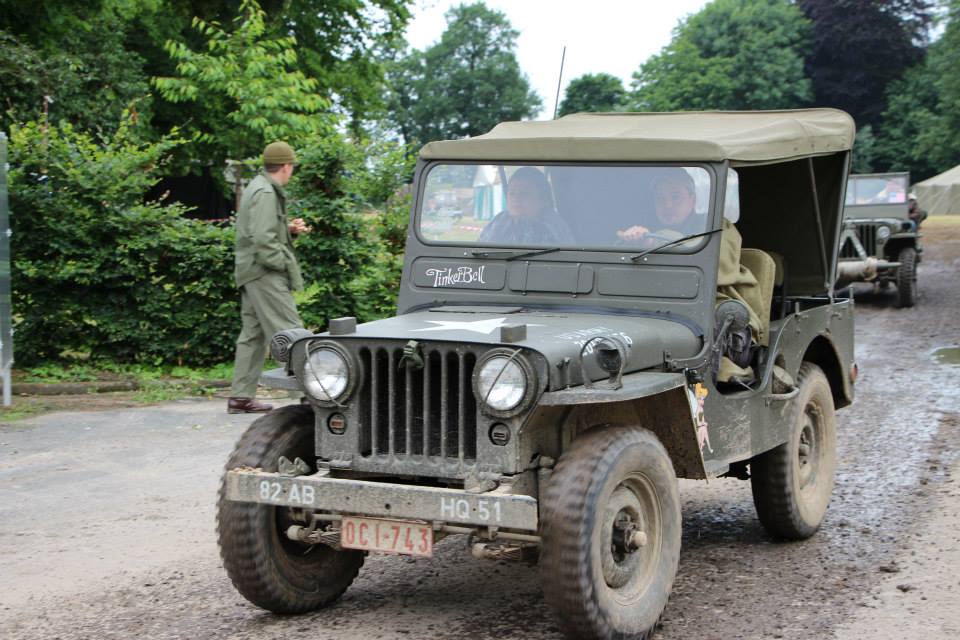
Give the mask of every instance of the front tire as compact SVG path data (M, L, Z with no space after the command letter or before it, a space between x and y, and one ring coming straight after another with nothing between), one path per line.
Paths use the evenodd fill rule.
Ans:
M917 290L917 276L916 271L917 253L915 249L911 247L905 247L900 252L898 258L900 265L897 272L898 307L912 307L916 304Z
M681 512L675 472L668 454L654 434L640 427L603 427L581 434L560 458L542 495L541 579L546 600L556 613L568 638L649 638L667 603L677 569L681 542Z
M226 499L226 474L219 491L217 524L220 552L226 571L237 590L251 603L275 613L288 614L302 613L324 607L338 599L355 578L364 561L364 553L357 551L338 551L323 545L309 545L291 541L284 532L294 522L289 508L253 503L236 502ZM242 467L260 468L275 473L280 455L293 461L297 456L311 464L314 459L314 413L309 405L291 405L277 409L254 421L240 439L226 466L226 470Z
M834 403L831 388L823 371L816 364L805 362L801 366L798 378L799 393L792 401L791 426L787 442L752 459L750 475L754 502L759 519L766 530L775 537L788 540L807 539L817 531L824 517L834 486L836 466L836 429Z

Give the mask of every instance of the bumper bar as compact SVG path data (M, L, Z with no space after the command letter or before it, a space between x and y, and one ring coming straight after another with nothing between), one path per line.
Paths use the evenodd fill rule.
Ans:
M367 516L496 527L536 532L538 527L537 501L529 496L493 492L481 494L469 493L463 490L333 478L318 475L291 477L256 470L237 469L227 472L227 498L234 501L257 503Z

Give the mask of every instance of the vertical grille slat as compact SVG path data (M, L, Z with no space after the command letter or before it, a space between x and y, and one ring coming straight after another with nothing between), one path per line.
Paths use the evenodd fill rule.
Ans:
M370 415L371 455L376 456L378 453L378 435L376 430L376 426L379 422L378 399L380 395L379 388L379 373L377 365L378 351L371 354L370 376L371 392L369 399Z
M364 378L358 400L358 417L360 424L360 444L359 453L362 458L380 458L384 468L389 468L389 462L384 458L397 459L415 456L427 466L446 466L452 463L471 465L476 461L476 403L473 397L471 380L477 357L473 352L440 346L423 348L423 369L410 368L403 363L403 351L398 346L387 344L360 348L358 356Z
M877 231L877 225L873 224L857 224L857 233L862 245L868 256L875 256L877 249L876 235Z
M466 395L472 392L470 381L466 379L466 356L462 353L458 353L458 382L459 390L457 406L457 428L458 458L463 460L465 456L464 441L464 425L466 421Z
M423 400L421 410L423 423L422 440L421 438L422 445L421 454L425 456L429 456L429 434L432 423L430 412L431 402L431 386L432 380L429 354L424 353L424 360L422 394Z
M449 382L449 371L447 358L441 355L440 362L440 378L441 382L440 405L440 448L439 455L446 458L447 452L447 434L449 427L449 415L448 411L450 387Z
M412 454L413 420L413 404L412 381L412 371L408 368L404 368L405 389L406 391L404 400L405 404L405 441L404 452L408 454Z

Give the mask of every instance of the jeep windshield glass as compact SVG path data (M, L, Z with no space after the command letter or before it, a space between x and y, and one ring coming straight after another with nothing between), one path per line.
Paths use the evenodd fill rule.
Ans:
M908 177L902 173L897 175L873 175L851 176L848 181L847 185L845 205L849 206L864 205L893 204L905 204L907 200Z
M427 175L418 218L419 234L426 242L470 246L477 255L506 258L539 253L538 249L591 248L635 252L649 249L686 252L699 248L703 243L672 243L674 239L693 236L707 231L712 178L705 168L694 166L557 166L450 164L433 165ZM499 253L486 247L516 248Z

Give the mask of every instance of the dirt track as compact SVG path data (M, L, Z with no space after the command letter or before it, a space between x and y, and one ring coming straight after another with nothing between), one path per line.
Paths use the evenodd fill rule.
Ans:
M337 606L316 614L286 619L257 610L237 595L221 569L214 538L213 508L220 467L250 416L226 416L221 401L185 401L153 407L55 413L0 427L0 638L293 638L559 638L550 613L543 602L535 569L472 559L458 536L441 542L430 561L370 556L357 581ZM756 521L748 483L732 480L682 483L684 534L679 574L657 639L888 637L933 639L960 637L960 486L960 367L935 362L933 349L960 344L960 221L933 219L926 224L927 250L919 271L920 299L916 309L894 309L891 295L862 291L857 297L857 358L862 372L855 404L839 413L841 461L836 492L822 530L808 542L773 544Z

